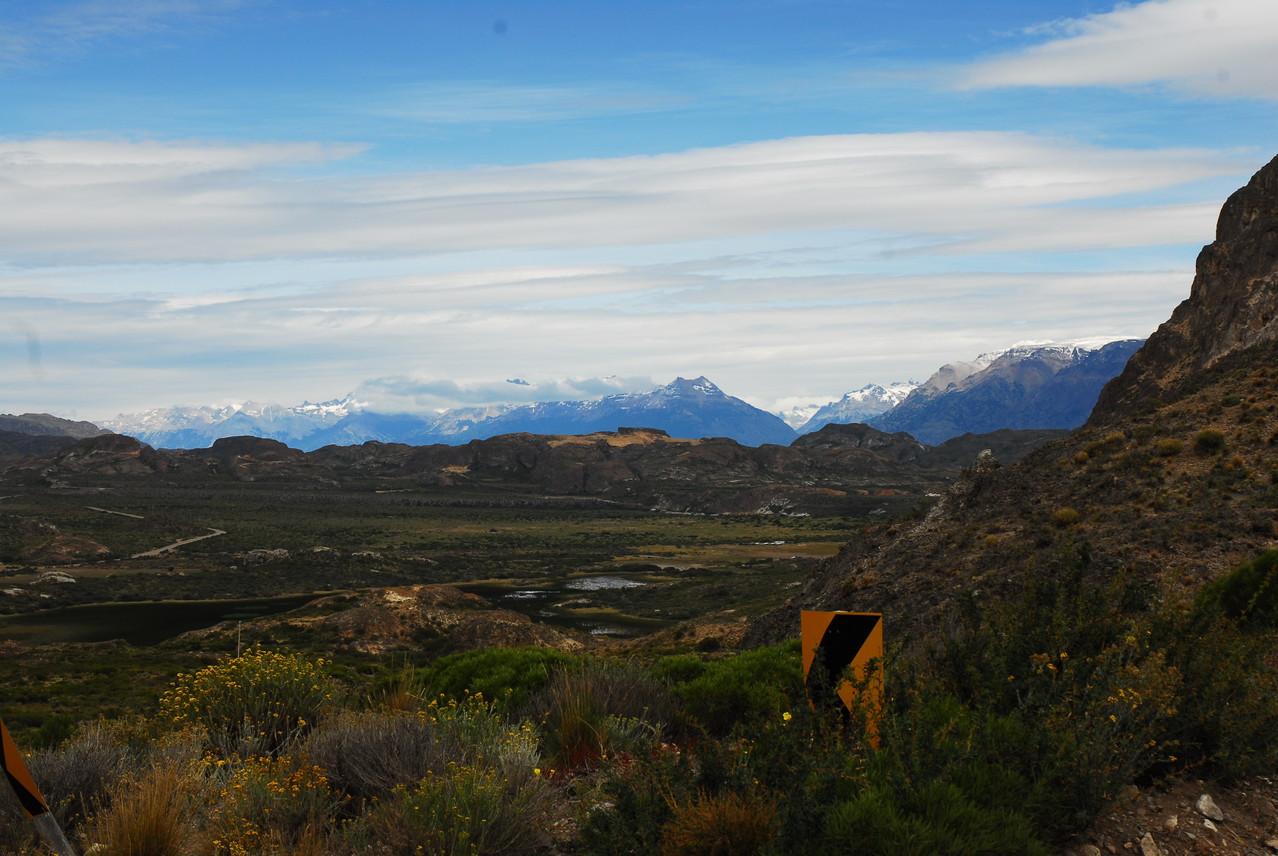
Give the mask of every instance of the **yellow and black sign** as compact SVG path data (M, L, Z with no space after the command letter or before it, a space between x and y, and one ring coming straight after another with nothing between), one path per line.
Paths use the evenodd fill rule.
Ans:
M867 675L870 661L883 657L883 615L876 613L829 612L803 610L801 614L801 636L804 676L809 689L809 696L814 704L831 704L837 699L851 711L863 692L867 695L859 699L869 719L871 733L877 732L877 719L881 709L882 687L881 673Z
M21 804L29 817L35 818L50 811L40 793L17 747L2 720L0 720L0 741L2 748L0 755L0 764Z

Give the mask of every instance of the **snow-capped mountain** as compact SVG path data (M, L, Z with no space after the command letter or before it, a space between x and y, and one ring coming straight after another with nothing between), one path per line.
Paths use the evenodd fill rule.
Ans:
M456 444L508 433L579 434L629 427L658 428L676 437L695 438L711 436L730 437L746 445L789 444L797 434L778 417L724 393L707 378L679 379L646 393L624 393L587 401L564 401L457 409L438 414L381 414L363 408L349 398L317 405L307 403L296 407L248 404L221 408L197 407L156 410L109 420L103 427L134 436L158 448L205 448L222 437L250 435L275 439L307 451L327 445L353 445L371 440L417 444L445 443Z
M893 383L887 386L870 384L856 391L847 393L840 399L819 408L797 427L798 434L806 434L816 431L828 424L866 423L872 418L891 410L901 403L919 384L911 381Z
M946 364L896 407L868 421L874 427L887 432L904 431L930 446L965 433L983 433L1001 429L1074 428L1084 424L1105 384L1121 372L1130 356L1143 344L1143 340L1131 339L1107 342L1092 340L1060 343L1022 342L1007 350L981 355L974 361Z
M101 422L102 427L137 438L157 448L206 448L216 440L226 437L249 435L276 439L291 445L301 441L326 427L336 424L358 410L358 403L348 397L321 403L306 402L293 407L252 402L216 407L201 406L154 409L134 414L123 414Z
M471 436L486 437L519 431L547 434L583 433L627 427L658 428L675 437L692 438L715 436L730 437L746 445L769 443L787 445L795 439L795 432L779 417L726 394L704 376L691 380L681 378L647 393L625 393L607 396L593 401L542 402L512 408L499 415L475 424Z
M102 427L138 438L157 448L203 449L221 438L246 435L275 439L307 452L327 445L355 445L371 440L422 445L440 443L455 445L509 433L580 434L630 427L657 428L677 438L728 437L746 445L789 444L799 436L832 424L865 423L887 432L905 431L930 446L967 432L983 433L1004 428L1073 428L1084 423L1104 384L1119 373L1141 340L1056 343L1030 342L941 367L923 383L871 384L811 411L796 433L793 423L723 392L705 377L677 380L647 392L615 394L589 400L540 402L520 405L502 404L454 409L434 414L378 413L350 396L316 404L307 402L293 407L251 403L220 407L173 407L104 420ZM788 415L796 421L804 407Z

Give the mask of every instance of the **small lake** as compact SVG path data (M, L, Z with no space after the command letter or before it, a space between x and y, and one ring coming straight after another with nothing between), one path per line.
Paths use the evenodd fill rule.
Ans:
M73 606L20 615L0 616L0 638L34 644L61 642L95 642L122 639L134 645L155 644L188 631L206 628L227 620L246 620L284 612L299 607L322 595L311 594L240 600L136 602Z
M521 613L537 621L595 635L630 637L651 633L670 625L669 621L632 616L608 607L603 598L588 598L591 593L603 594L646 586L647 582L618 575L596 575L520 586L494 583L460 584L458 588L485 598L499 608Z

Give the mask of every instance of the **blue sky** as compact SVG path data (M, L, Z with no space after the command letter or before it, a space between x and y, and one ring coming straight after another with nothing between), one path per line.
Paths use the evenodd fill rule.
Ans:
M770 409L832 400L867 383L922 379L941 364L1024 341L1148 335L1188 292L1196 252L1211 239L1220 203L1278 151L1278 4L1268 0L1161 0L1117 6L1107 2L760 0L756 2L327 2L323 0L51 0L0 5L0 409L97 419L159 406L356 397L379 409L401 411L637 389L704 373L728 392Z

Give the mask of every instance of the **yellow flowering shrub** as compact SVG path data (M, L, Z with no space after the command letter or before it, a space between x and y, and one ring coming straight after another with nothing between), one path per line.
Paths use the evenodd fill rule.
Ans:
M338 803L323 770L304 759L293 756L255 757L228 762L223 759L207 758L206 763L211 776L218 784L208 816L211 829L208 850L209 856L245 856L264 852L270 844L285 845L303 838L324 825Z
M327 661L254 648L240 656L214 664L191 674L179 674L161 700L159 717L175 726L195 725L205 731L212 747L225 756L275 754L311 727L332 703L336 685L326 673Z

